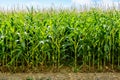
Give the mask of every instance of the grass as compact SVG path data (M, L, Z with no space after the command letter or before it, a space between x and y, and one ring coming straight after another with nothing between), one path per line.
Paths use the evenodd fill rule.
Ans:
M33 9L27 11L19 11L5 12L0 12L0 66L9 70L15 70L16 72L16 67L21 67L21 69L30 68L35 68L45 66L49 67L51 66L59 71L59 69L63 66L67 66L72 67L75 72L80 70L91 71L93 68L93 71L97 71L112 70L120 71L120 17L120 11L114 10L109 10L105 11L94 9L87 11L80 12L74 9L75 10L63 10L57 11L53 10L41 11L36 11Z

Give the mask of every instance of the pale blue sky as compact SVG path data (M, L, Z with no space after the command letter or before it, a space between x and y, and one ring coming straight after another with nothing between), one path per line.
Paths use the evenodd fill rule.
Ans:
M97 4L101 4L102 2L102 6L104 4L110 5L108 6L112 6L114 2L115 7L116 6L118 6L117 3L118 2L120 2L120 0L0 0L0 8L9 8L7 9L18 7L23 7L21 8L28 6L26 7L31 7L32 6L36 8L36 7L43 8L50 8L51 6L54 7L60 7L58 8L63 7L68 8L72 6L85 5L92 6Z

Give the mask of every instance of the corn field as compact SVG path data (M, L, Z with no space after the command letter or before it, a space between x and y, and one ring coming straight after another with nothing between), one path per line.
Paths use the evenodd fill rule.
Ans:
M76 10L63 10L55 11L57 10L38 11L31 9L32 10L24 11L0 12L0 67L6 68L8 69L15 70L17 66L18 67L22 67L22 69L26 67L36 68L42 66L44 66L51 67L49 66L56 67L58 71L61 67L65 66L72 67L73 71L77 71L81 70L85 68L87 71L91 71L92 69L95 71L103 71L106 69L115 70L120 71L120 11L114 10L110 10L104 11L102 10L92 9L88 11L84 11L80 12Z

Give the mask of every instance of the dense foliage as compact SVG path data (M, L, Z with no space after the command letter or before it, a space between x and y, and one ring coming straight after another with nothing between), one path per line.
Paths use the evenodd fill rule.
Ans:
M28 12L24 11L14 12L16 11L10 12L0 12L0 66L5 66L14 68L18 66L30 66L34 67L43 66L56 66L58 70L61 66L71 66L73 67L75 71L82 68L86 66L90 71L92 69L91 68L99 70L108 69L120 69L120 11L112 10L104 11L91 9L93 10L80 12L76 10L68 11L70 10L63 10L57 11L53 10L43 11L28 10Z

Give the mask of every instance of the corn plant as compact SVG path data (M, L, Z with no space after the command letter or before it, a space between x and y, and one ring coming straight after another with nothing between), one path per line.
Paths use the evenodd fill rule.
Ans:
M74 68L74 71L76 71L84 69L90 71L91 71L91 68L98 71L111 70L109 69L116 70L120 70L120 22L120 11L114 10L108 10L104 11L99 9L94 9L83 11L79 11L75 9L73 10L59 10L59 11L51 9L50 10L38 11L34 10L34 8L32 8L27 11L17 11L7 12L3 13L1 10L0 15L0 67L4 67L9 69L7 70L12 70L16 71L18 66L23 68L23 69L27 68L32 69L41 67L49 67L49 66L53 67L59 71L62 67L66 66ZM41 69L42 70L45 68Z

